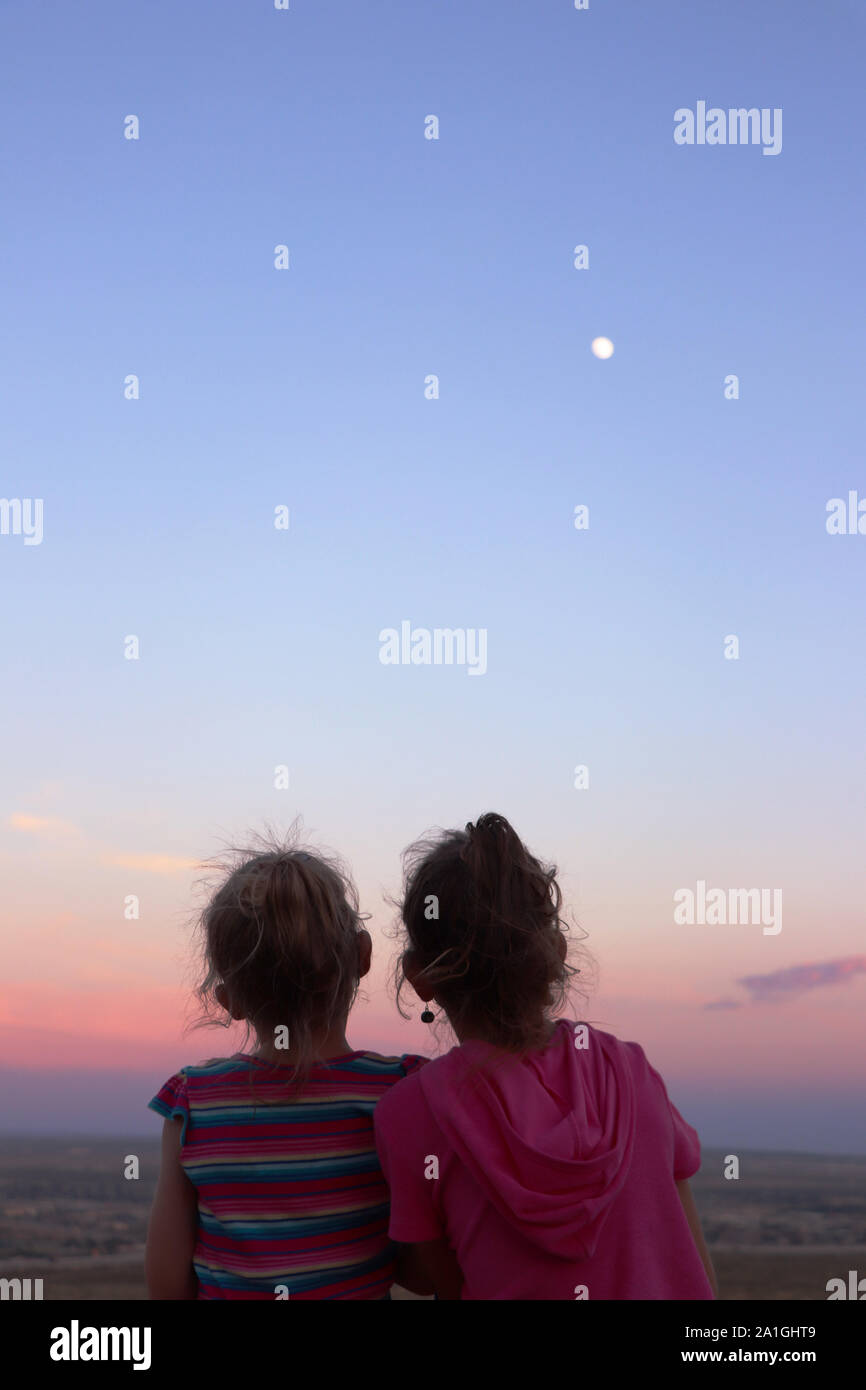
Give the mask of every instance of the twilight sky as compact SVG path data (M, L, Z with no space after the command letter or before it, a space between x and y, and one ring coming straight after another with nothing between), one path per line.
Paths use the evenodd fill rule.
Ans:
M383 983L401 848L424 830L501 810L536 851L560 864L565 896L598 964L598 986L582 1015L642 1045L706 1144L866 1153L864 727L866 534L828 535L827 503L866 490L863 454L862 9L847 0L733 0L727 6L519 0L381 0L203 1L38 6L13 0L0 13L3 145L2 498L44 500L42 543L27 545L6 511L0 542L3 768L0 802L0 1130L156 1132L147 1099L178 1066L230 1048L223 1034L183 1037L195 863L250 830L303 817L310 836L350 859L376 936L377 968L348 1030L354 1047L426 1051L429 1031L399 1018ZM782 110L782 150L674 143L675 111L696 106ZM379 634L402 624L487 632L487 667L381 664ZM782 890L782 925L674 921L674 894L708 888ZM606 362L589 351L600 334L616 345ZM140 920L123 918L130 894L140 897Z

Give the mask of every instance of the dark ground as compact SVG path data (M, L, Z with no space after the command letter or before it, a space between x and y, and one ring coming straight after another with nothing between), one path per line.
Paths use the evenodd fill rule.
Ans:
M158 1167L158 1140L0 1139L0 1277L42 1277L46 1300L79 1299L138 1300L146 1297L143 1273L143 1243ZM763 1153L740 1153L740 1179L724 1180L724 1154L705 1149L703 1168L692 1182L723 1299L827 1300L826 1282L856 1269L866 1277L866 1159ZM139 1157L140 1178L128 1181L122 1174L128 1155Z

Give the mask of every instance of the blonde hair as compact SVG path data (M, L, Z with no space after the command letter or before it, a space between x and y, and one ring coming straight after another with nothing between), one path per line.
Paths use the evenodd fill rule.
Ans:
M301 1088L315 1060L317 1042L346 1017L354 1001L359 985L359 936L365 917L360 913L356 887L339 857L300 846L294 826L282 840L271 832L254 838L252 847L231 849L216 863L220 878L197 922L203 974L195 993L202 1012L192 1026L231 1025L231 1016L216 997L220 986L225 987L231 1012L240 1014L260 1044L273 1044L276 1028L285 1025L295 1060L292 1075L295 1091Z

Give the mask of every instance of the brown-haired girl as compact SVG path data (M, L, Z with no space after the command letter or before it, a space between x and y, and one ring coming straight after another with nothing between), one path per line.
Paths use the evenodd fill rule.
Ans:
M243 1020L253 1050L181 1069L149 1104L164 1117L161 1171L148 1234L146 1268L152 1299L386 1299L395 1276L395 1248L387 1233L388 1193L375 1151L372 1116L379 1097L425 1062L417 1056L388 1057L352 1049L346 1037L347 1018L361 979L370 969L372 939L362 924L354 885L338 861L286 841L233 855L200 919L204 976L198 991L204 1022ZM400 1280L422 1292L432 1291L414 1282L403 1269Z
M408 849L401 915L406 935L397 969L398 1003L404 979L427 1005L422 1018L432 1022L431 1001L441 1007L460 1044L394 1088L375 1112L376 1143L391 1193L390 1235L410 1247L442 1299L712 1299L716 1285L687 1180L701 1166L698 1136L669 1101L663 1082L637 1043L626 1043L589 1025L553 1017L568 995L570 976L555 870L533 857L504 817L489 813L464 829L440 832Z

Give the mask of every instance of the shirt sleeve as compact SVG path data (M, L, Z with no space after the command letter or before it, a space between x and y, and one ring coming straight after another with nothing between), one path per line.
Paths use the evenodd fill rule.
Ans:
M405 1077L412 1074L428 1063L429 1058L413 1054L404 1054L401 1058L403 1076Z
M672 1128L673 1146L673 1175L676 1181L680 1181L690 1178L700 1169L701 1163L700 1141L696 1130L688 1124L670 1099L663 1078L652 1066L644 1054L645 1063L650 1074L658 1084L662 1094Z
M674 1179L680 1181L691 1177L701 1168L701 1153L699 1137L695 1129L686 1122L676 1107L668 1100L674 1130Z
M438 1178L424 1176L434 1168L430 1160L439 1156L424 1151L429 1147L423 1141L424 1118L418 1111L424 1103L414 1082L401 1083L381 1101L374 1112L375 1139L381 1167L390 1191L389 1237L396 1242L405 1243L423 1242L440 1238L444 1230L434 1207L434 1189L438 1189ZM421 1064L428 1059L417 1058Z
M148 1107L165 1118L173 1118L178 1117L182 1119L181 1146L185 1143L187 1129L190 1117L187 1076L182 1072L170 1078L148 1104Z

